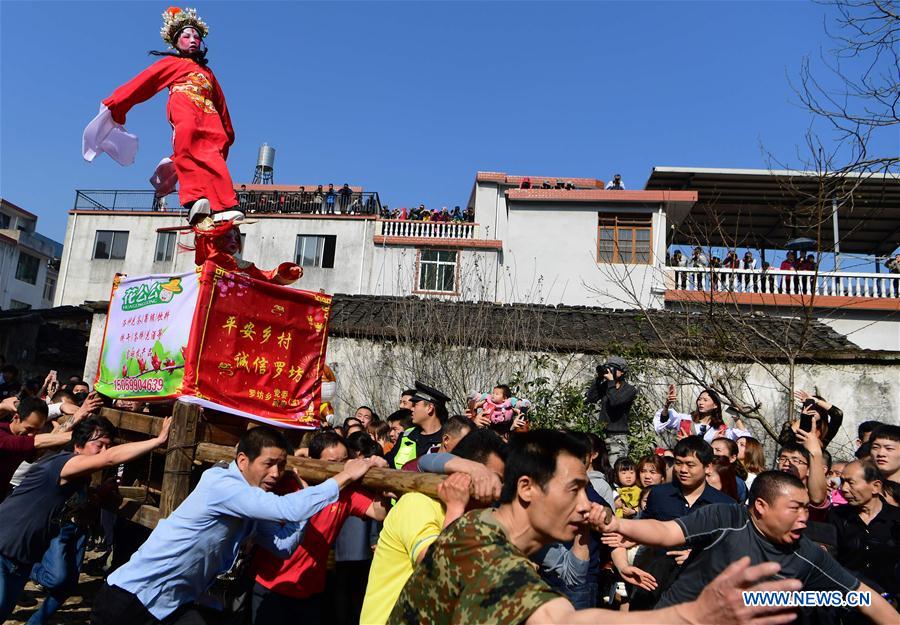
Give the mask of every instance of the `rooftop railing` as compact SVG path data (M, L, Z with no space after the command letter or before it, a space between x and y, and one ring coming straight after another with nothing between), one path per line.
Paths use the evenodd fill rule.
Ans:
M753 270L718 268L666 267L670 272L667 281L667 289L707 292L757 293L872 298L900 298L900 274L883 274L850 272L800 271L774 269L762 270Z
M381 211L381 204L377 192L357 192L341 195L336 191L333 195L311 191L242 191L236 190L239 204L246 213L263 214L378 215ZM74 210L85 210L171 212L181 214L185 212L179 203L177 192L157 199L153 191L139 190L77 190Z
M185 213L179 202L177 193L173 193L158 199L153 191L137 190L77 190L74 207L75 210L142 211Z

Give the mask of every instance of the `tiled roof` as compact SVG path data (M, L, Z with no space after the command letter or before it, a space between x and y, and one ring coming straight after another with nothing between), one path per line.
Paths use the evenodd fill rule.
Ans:
M739 345L749 345L760 357L784 358L771 342L759 338L758 334L773 337L781 344L787 344L798 334L799 321L758 314L749 317L756 331L735 332L727 336L711 336L711 327L735 327L724 323L710 324L707 313L686 313L662 310L645 313L641 311L569 306L507 305L485 303L455 302L432 299L339 295L334 296L330 336L394 340L417 340L441 342L440 333L450 334L461 344L540 351L591 353L606 353L617 348L641 347L653 355L667 354L653 327L683 344L673 347L676 353L689 354L701 351L710 358L739 357L745 348L728 350L727 343L733 341ZM820 321L811 321L807 336L808 349L801 351L800 358L825 360L841 356L863 357L877 353L862 349Z

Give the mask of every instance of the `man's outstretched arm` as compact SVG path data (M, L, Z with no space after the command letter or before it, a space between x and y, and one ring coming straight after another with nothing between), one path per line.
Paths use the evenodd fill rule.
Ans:
M662 625L675 624L758 625L780 625L793 621L797 616L791 608L745 606L743 599L743 591L793 591L802 589L801 581L791 579L763 582L779 571L780 565L776 563L765 563L750 567L750 558L744 557L729 566L707 586L696 600L667 608L645 612L620 612L601 609L576 610L566 598L558 598L544 604L527 619L526 625L600 624L607 625L645 624L649 622Z

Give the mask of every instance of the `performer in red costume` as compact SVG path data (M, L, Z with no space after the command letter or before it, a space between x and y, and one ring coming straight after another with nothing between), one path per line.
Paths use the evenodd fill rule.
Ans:
M90 162L100 153L105 152L122 165L132 164L137 148L137 138L123 129L127 113L135 105L147 100L163 89L169 89L167 116L173 128L173 154L170 160L164 158L151 181L157 188L157 196L162 197L173 190L175 181L170 170L173 162L179 188L179 202L190 210L189 221L194 226L209 215L216 222L232 220L239 223L243 218L226 163L229 148L234 141L234 133L223 93L212 71L207 65L204 39L210 30L193 9L170 7L163 15L162 39L172 48L173 52L150 52L164 57L117 89L103 101L100 112L85 130L83 141L83 157Z
M252 263L236 257L242 251L241 234L237 225L230 221L214 223L207 217L195 229L195 264L201 265L208 260L227 270L244 273L255 279L281 285L289 285L301 278L304 270L295 263L287 262L282 263L274 270L261 270Z

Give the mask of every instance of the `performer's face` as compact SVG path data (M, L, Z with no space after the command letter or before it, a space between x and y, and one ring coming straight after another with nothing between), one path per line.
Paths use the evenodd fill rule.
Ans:
M179 35L177 41L177 46L180 50L192 53L198 50L202 41L200 36L196 29L189 27L183 30Z
M235 255L241 251L241 239L240 230L236 227L234 227L230 230L222 238L222 251L228 254Z

